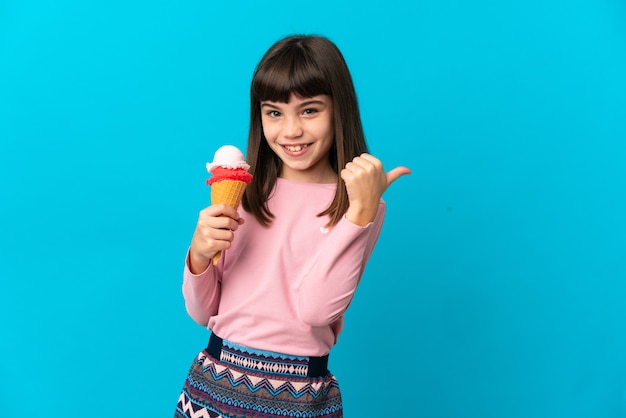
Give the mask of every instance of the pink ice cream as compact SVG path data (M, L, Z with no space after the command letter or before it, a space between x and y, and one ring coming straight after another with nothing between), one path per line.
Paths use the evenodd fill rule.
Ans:
M211 185L222 180L236 180L243 181L247 184L251 182L252 176L247 170L251 167L245 162L243 153L236 147L231 145L224 145L215 152L213 162L206 164L207 171L212 174L211 178L207 180L207 184Z
M244 160L244 155L237 147L230 145L224 145L215 152L213 162L206 164L207 171L210 173L214 172L215 168L220 167L231 169L242 169L247 171L250 167Z

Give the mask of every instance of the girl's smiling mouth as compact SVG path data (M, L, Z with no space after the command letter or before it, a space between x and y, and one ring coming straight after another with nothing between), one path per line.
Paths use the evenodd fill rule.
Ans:
M311 144L299 144L295 145L282 145L283 149L289 154L297 154L301 153L307 149Z

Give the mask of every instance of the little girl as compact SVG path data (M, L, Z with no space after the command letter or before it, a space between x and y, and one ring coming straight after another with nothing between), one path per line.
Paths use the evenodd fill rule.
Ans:
M330 40L317 36L292 36L280 40L268 50L256 68L251 85L251 113L247 158L253 180L247 187L239 213L226 205L215 204L201 211L186 259L183 288L187 312L196 322L212 331L207 348L201 351L192 364L177 405L175 417L343 417L341 396L337 381L327 368L329 354L343 328L344 314L352 299L381 230L385 209L381 196L388 186L399 177L410 172L407 167L398 167L386 173L378 159L367 153L355 91L348 68L340 51ZM220 250L223 254L216 266L210 260Z

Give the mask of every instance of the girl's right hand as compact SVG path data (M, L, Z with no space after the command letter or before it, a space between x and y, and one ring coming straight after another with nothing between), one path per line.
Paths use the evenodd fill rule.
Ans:
M189 255L189 265L190 271L194 274L199 274L206 270L211 263L212 257L218 252L229 248L234 237L234 231L245 221L239 215L235 209L225 204L215 204L204 209L200 212L195 231L191 243Z

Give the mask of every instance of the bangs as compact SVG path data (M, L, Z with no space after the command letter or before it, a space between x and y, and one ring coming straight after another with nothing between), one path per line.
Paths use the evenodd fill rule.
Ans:
M306 52L297 47L293 47L276 57L274 61L265 66L258 69L256 76L252 85L252 95L257 103L264 101L280 102L287 103L292 93L302 97L310 97L318 95L327 95L332 96L328 78L323 75L319 68L307 59Z

